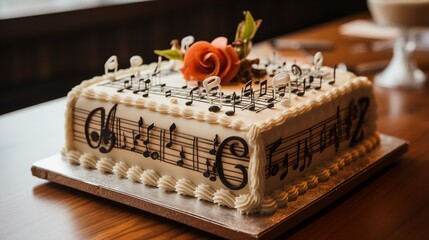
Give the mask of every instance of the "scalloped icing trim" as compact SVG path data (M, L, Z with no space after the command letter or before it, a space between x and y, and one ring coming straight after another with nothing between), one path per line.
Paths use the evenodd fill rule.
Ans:
M177 180L170 176L166 175L159 175L155 170L149 169L144 170L138 166L129 166L125 163L121 161L117 162L110 158L103 157L96 159L87 154L83 154L77 151L62 151L63 158L72 165L80 165L87 170L93 170L97 169L104 174L113 174L122 179L127 179L134 182L159 188L168 191L178 192L178 194L190 196L216 204L236 209L242 213L248 214L252 212L240 211L245 206L253 205L254 198L249 197L249 193L236 196L228 190L222 189L213 190L210 186L202 183L196 186L190 179L182 178ZM320 184L329 180L330 175L330 169L334 164L341 165L345 158L350 158L352 151L359 151L365 148L365 154L371 152L379 143L379 134L375 133L372 137L368 138L353 148L348 150L337 156L335 160L325 167L316 170L314 174L309 175L291 185L287 185L284 189L278 189L269 195L265 195L260 203L260 207L257 212L261 214L271 214L277 211L277 209L287 207L287 202L295 201L301 196L307 193ZM91 169L82 165L82 161L78 160L83 158L91 159ZM343 168L337 170L339 171L343 169Z

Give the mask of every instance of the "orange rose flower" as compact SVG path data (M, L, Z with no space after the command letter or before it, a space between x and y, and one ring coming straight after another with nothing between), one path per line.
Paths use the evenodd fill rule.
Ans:
M223 37L218 37L210 43L205 41L199 41L193 44L186 53L181 71L186 80L192 80L201 81L210 76L220 76L222 84L228 83L232 79L234 78L238 71L240 66L240 61L238 55L232 46L227 44L227 39Z

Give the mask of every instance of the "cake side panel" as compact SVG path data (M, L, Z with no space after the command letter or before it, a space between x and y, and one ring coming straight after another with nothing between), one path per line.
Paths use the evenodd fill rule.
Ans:
M354 85L353 89L324 103L312 104L311 108L301 108L302 113L288 118L281 124L273 127L262 133L262 138L265 148L264 168L265 190L265 195L271 194L274 190L281 189L288 185L296 184L300 181L308 178L316 172L332 163L339 155L354 147L365 139L373 136L376 131L376 104L374 100L371 83L366 80ZM301 111L297 108L291 112Z
M162 113L148 109L124 104L81 97L77 101L74 111L73 126L73 137L75 149L82 153L89 153L99 158L106 157L125 163L130 167L137 166L144 170L150 169L156 171L160 176L167 175L172 177L176 180L183 178L190 180L194 185L202 183L209 185L214 189L229 189L235 196L249 192L248 179L249 157L253 151L248 147L246 132L224 127L219 124L211 124L205 121L200 121Z

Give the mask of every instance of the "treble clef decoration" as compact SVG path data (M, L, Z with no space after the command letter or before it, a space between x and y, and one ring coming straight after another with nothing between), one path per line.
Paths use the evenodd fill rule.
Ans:
M246 157L250 151L246 142L243 138L236 136L231 136L222 141L216 153L216 170L221 181L228 188L233 190L237 190L241 189L247 185L248 179L247 171L244 165L238 164L234 166L241 171L242 175L242 179L240 185L235 185L228 181L225 175L222 160L222 154L224 149L230 141L231 143L229 147L229 150L232 155L236 157ZM244 150L237 150L237 146L241 144Z
M110 110L108 114L106 121L105 118L105 110L102 106L91 111L88 115L85 122L85 135L88 145L92 148L99 148L100 153L106 153L110 152L113 148L116 141L116 137L113 130L114 126L117 105L116 103ZM93 118L98 111L100 114L100 132L94 131L90 131L90 124Z

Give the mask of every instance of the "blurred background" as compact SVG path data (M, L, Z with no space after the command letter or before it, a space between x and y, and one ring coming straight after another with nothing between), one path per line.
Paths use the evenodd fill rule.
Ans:
M190 35L194 36L196 40L211 40L218 36L226 36L232 42L238 23L243 19L242 10L250 10L256 19L264 19L254 41L256 42L272 38L287 33L367 10L366 1L346 1L336 0L314 1L309 0L289 1L263 0L238 0L234 1L220 0L164 0L142 1L94 0L0 0L0 66L2 71L0 81L0 114L2 114L49 100L65 96L70 89L84 80L104 73L104 62L112 55L117 55L121 69L129 66L129 58L133 55L141 55L146 63L156 61L157 57L153 52L154 49L165 49L170 47L170 40Z

